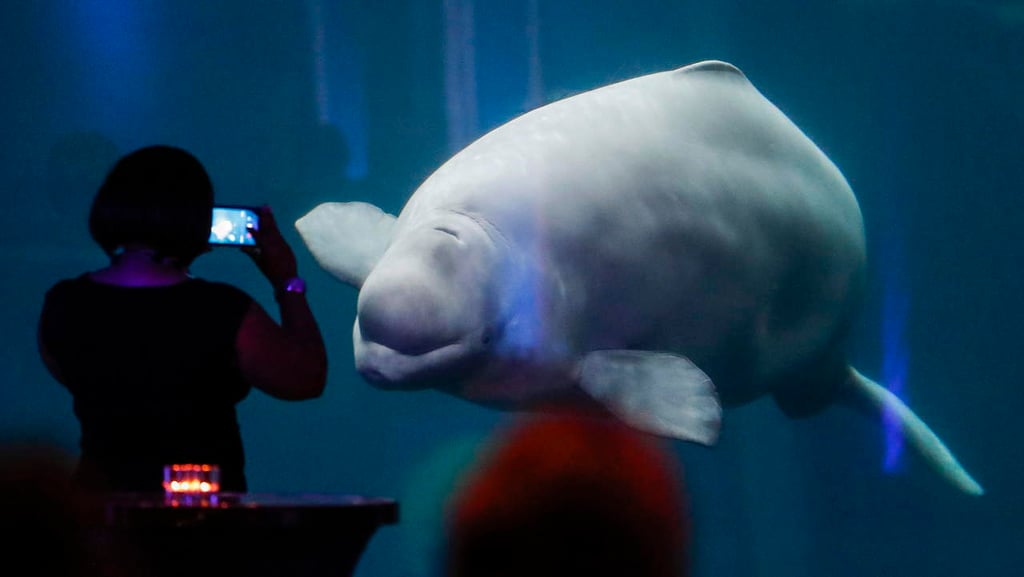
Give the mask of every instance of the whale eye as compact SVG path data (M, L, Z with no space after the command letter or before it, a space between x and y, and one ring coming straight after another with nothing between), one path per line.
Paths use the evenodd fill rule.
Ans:
M433 229L449 235L456 239L460 239L459 235L454 229L443 226L438 226Z
M483 346L488 347L492 345L497 339L502 331L501 327L493 326L483 331L480 341Z

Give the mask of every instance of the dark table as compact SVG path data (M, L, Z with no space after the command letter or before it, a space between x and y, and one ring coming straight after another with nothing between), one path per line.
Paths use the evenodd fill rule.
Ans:
M370 539L379 526L398 523L398 504L390 499L343 495L305 494L243 494L221 493L215 501L187 504L170 502L161 494L111 494L104 502L104 522L98 537L112 554L109 562L134 574L183 577L213 577L350 576Z

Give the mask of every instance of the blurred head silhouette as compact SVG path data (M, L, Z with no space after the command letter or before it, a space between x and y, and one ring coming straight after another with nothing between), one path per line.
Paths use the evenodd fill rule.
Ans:
M0 447L0 528L5 536L0 547L4 564L4 575L62 577L93 575L95 556L87 535L98 511L90 500L73 485L71 474L73 461L68 454L54 444L41 440L6 440Z
M612 420L563 414L531 418L515 425L493 444L451 502L447 564L449 577L624 577L678 577L687 574L689 529L687 505L677 464L653 439Z

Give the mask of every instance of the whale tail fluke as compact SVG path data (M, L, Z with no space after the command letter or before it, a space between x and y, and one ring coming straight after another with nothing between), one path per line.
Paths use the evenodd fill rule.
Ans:
M966 493L979 496L984 494L984 490L962 466L936 434L905 404L895 395L886 388L861 374L851 367L849 371L848 388L846 392L852 394L845 400L847 404L869 409L875 416L880 415L899 426L906 441L920 453L934 470L951 483Z

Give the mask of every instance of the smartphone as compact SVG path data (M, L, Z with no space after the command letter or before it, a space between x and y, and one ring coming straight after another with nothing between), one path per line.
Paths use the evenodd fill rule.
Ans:
M259 229L259 211L253 207L220 205L213 208L211 228L209 244L219 246L255 246L255 239L250 231Z

